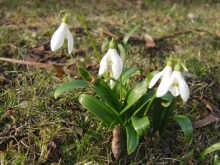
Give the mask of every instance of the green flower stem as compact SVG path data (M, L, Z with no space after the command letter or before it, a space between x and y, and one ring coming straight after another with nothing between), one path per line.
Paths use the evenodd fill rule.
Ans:
M122 106L122 74L120 77L120 106L121 104L120 110L121 112Z
M85 30L86 30L86 32L93 47L95 53L99 62L101 61L101 59L96 46L92 36L91 35L85 22L82 16L80 15L82 14L80 14L74 10L70 9L66 9L59 11L62 13L72 13L76 14L79 19L83 25Z
M155 93L151 99L151 100L148 105L144 114L143 115L143 116L147 116L146 115L148 111L151 106L152 103L156 97L156 91Z

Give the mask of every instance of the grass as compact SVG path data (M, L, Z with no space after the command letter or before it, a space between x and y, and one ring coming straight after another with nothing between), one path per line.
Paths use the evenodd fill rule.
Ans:
M105 127L91 114L86 111L78 102L78 96L83 92L92 93L84 88L62 94L57 100L53 95L55 90L59 85L72 79L78 79L79 75L74 67L77 64L83 65L97 75L98 63L83 27L74 15L70 15L70 29L73 33L75 42L73 55L68 55L66 45L56 52L52 52L49 47L50 39L54 31L59 25L62 18L58 11L67 8L75 8L84 16L101 54L101 44L110 37L100 32L100 28L107 29L116 35L122 36L139 23L143 25L132 35L135 37L144 38L145 34L149 34L155 38L163 37L156 41L156 48L146 48L144 43L136 41L129 41L130 51L126 65L130 67L140 66L144 69L144 75L139 76L139 80L143 78L154 68L153 60L158 69L161 69L166 57L173 55L185 61L191 75L186 75L186 79L190 87L191 93L190 98L186 105L179 104L176 113L187 115L193 122L206 117L209 112L199 98L205 98L213 108L214 112L219 115L220 99L219 95L220 79L219 75L220 53L219 49L220 39L214 32L220 27L219 13L219 1L171 1L118 1L114 0L110 1L64 1L50 0L20 1L2 0L0 4L0 53L0 57L4 57L25 60L32 58L42 62L54 61L58 63L69 62L74 64L66 68L72 70L71 74L60 77L53 70L41 69L36 67L17 64L0 61L0 117L0 156L1 164L87 164L113 164L111 154L111 148L112 130ZM141 140L137 150L132 154L128 155L124 151L118 164L194 164L204 149L220 140L218 122L194 130L194 139L190 145L186 145L178 124L171 123L160 142L156 144L147 136ZM33 54L33 49L44 44L44 49L37 54ZM213 154L209 154L204 160L204 164L211 164ZM176 32L185 32L190 29L192 32L162 38ZM189 17L190 12L193 17Z

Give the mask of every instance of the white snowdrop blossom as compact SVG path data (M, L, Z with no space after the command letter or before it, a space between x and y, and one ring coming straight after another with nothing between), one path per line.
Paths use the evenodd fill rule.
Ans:
M161 83L160 84L164 83L167 79L169 79L172 73L172 67L167 65L163 70L155 75L150 82L149 87L149 89L150 87L151 89L162 76Z
M176 97L176 96L180 95L183 101L186 102L188 100L189 96L189 88L187 84L182 76L181 72L179 70L175 70L175 68L169 79L160 84L157 90L156 96L159 97L163 96L164 95L169 91Z
M115 48L113 49L109 48L108 52L105 55L101 60L100 65L99 71L99 75L101 75L105 73L108 69L108 66L110 66L114 78L117 79L119 78L122 72L123 65L122 60L118 54L116 49Z
M51 48L52 51L56 51L58 49L62 46L64 42L64 38L67 38L68 42L68 53L70 54L72 52L74 43L73 37L71 33L68 28L67 22L67 18L66 15L63 19L63 21L59 27L54 33L51 39L51 40L50 44Z

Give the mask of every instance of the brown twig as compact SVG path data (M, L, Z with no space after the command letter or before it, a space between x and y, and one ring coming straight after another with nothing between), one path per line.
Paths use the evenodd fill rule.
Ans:
M6 58L0 57L0 61L5 61L13 63L28 65L35 66L42 68L49 69L53 69L53 65L65 66L65 64L61 64L51 63L53 62L49 63L44 63L34 62L21 60Z
M171 37L175 37L176 35L180 35L189 33L198 32L203 32L210 33L209 31L198 29L190 29L192 30L180 31L179 31L169 34L159 37L157 37L153 38L154 41L158 41L163 39ZM119 40L123 39L124 36L118 36L114 34L108 30L104 29L102 29L102 32L107 35L116 39ZM143 38L136 37L132 37L128 40L133 41L145 43L147 41Z

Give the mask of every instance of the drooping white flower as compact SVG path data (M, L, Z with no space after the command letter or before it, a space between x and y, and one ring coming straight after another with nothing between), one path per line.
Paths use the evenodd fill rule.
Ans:
M109 49L105 56L101 59L99 71L99 75L101 75L105 73L108 69L108 66L110 66L114 78L117 79L119 78L122 72L123 64L121 59L117 52L117 51L114 47L114 49L109 48Z
M52 51L56 51L58 49L62 46L64 42L64 38L67 38L68 42L68 53L70 54L72 52L74 43L73 37L70 31L69 31L67 23L68 23L67 17L66 15L63 19L63 20L61 24L58 29L54 32L53 36L52 36L50 44L51 48Z
M149 87L149 89L150 87L151 89L162 76L161 83L160 84L164 82L168 79L169 79L172 73L172 67L168 65L163 69L163 70L155 75L150 82Z
M160 84L157 90L156 96L159 97L163 96L164 95L169 91L174 95L172 96L176 96L180 95L183 101L186 102L188 100L189 96L189 88L187 84L182 76L181 71L180 73L180 68L179 64L177 64L172 74L169 79Z

